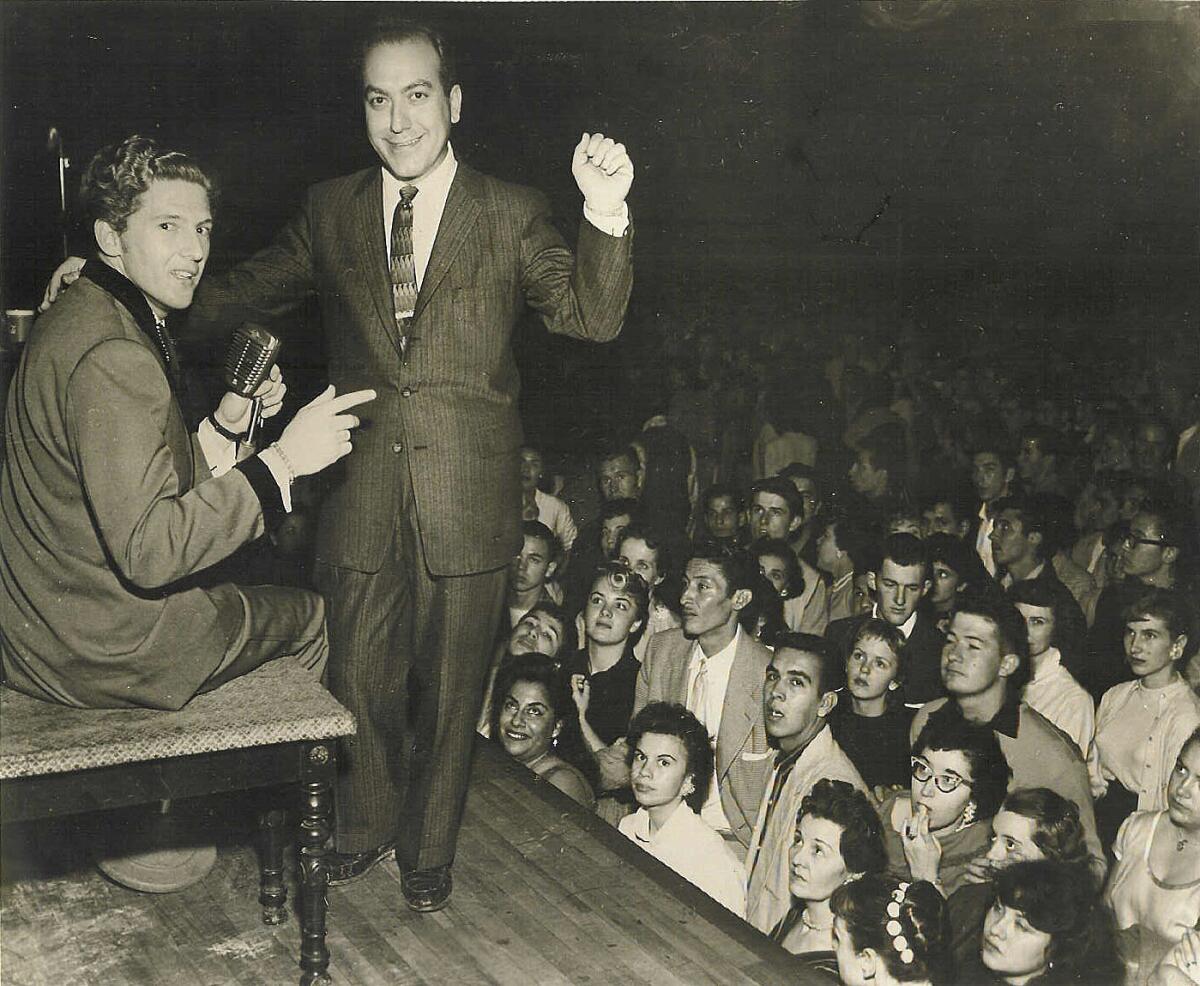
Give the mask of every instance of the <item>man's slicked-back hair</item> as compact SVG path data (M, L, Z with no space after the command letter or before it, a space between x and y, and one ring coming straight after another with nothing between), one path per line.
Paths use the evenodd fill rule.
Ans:
M206 189L211 207L217 195L216 183L193 157L182 151L163 148L152 138L132 134L120 143L104 147L92 158L82 178L80 199L90 220L103 220L119 233L125 231L128 218L137 209L137 199L155 180L180 180L194 183Z
M425 23L392 15L382 15L372 21L362 35L357 51L357 79L361 82L367 56L375 47L388 44L399 44L416 40L423 40L430 44L439 57L439 79L447 96L458 80L457 66L454 54L443 35L436 29Z
M760 576L757 558L745 550L727 546L718 542L700 542L692 545L686 556L685 564L697 559L711 564L720 570L727 584L730 597L739 589L745 589L753 592Z
M890 560L899 567L922 566L924 579L929 577L929 564L926 547L921 539L912 534L902 532L888 535L882 544L880 563L880 568L884 560Z
M751 506L755 494L760 492L777 496L783 499L787 504L792 517L795 518L803 516L803 501L797 489L791 481L777 476L763 478L757 481L750 487L747 504Z
M790 631L778 635L774 641L774 649L776 654L785 649L811 655L819 661L819 677L817 688L821 696L843 687L845 683L844 657L837 652L832 642L825 638L802 632Z

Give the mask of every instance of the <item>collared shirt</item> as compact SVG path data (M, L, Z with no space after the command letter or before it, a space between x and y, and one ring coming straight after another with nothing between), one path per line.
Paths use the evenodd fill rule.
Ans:
M1129 791L1138 795L1138 811L1160 810L1166 808L1166 784L1183 743L1200 722L1200 700L1182 678L1177 678L1169 684L1157 689L1145 689L1140 679L1113 686L1103 696L1097 713L1095 742L1099 752L1102 773L1105 779L1115 779Z
M989 574L995 576L996 569L990 537L995 523L991 518L987 502L981 504L978 516L980 520L975 546L976 551Z
M643 808L619 821L618 828L621 833L738 916L743 917L745 913L745 890L742 866L736 855L722 837L710 827L687 805L681 803L657 832L651 835L649 813Z
M415 186L419 191L413 202L413 247L418 289L423 281L444 210L458 165L452 146L448 143L445 157L434 169L420 178L401 181L382 166L382 208L386 246L389 265L391 260L391 234L395 208L399 200L401 186ZM621 213L615 216L601 216L584 204L584 216L596 228L612 236L622 236L628 226L628 208L623 204Z
M904 623L897 627L903 635L906 640L910 637L916 624L918 618L918 614L915 608L913 612L910 616ZM879 612L877 603L872 607L872 617L887 622Z
M391 261L391 235L395 209L400 197L400 189L405 186L414 186L419 190L412 203L413 215L413 252L418 287L422 284L437 233L457 168L457 162L452 147L448 143L445 156L433 170L418 179L402 181L390 173L386 167L382 167L382 209L389 265Z
M1095 707L1092 698L1062 665L1059 649L1051 647L1039 658L1035 672L1024 690L1024 701L1070 737L1078 746L1086 764L1093 797L1098 797L1104 792L1106 785L1101 776L1098 754L1095 743Z
M685 696L690 696L703 658L706 662L706 702L702 717L699 710L694 710L704 721L709 732L714 751L719 733L726 692L736 652L742 637L740 625L729 644L713 655L705 658L699 639L693 644ZM730 831L731 826L723 810L717 781L714 756L714 770L707 799L701 812L701 818L710 826L720 832Z
M1038 578L1041 574L1045 566L1045 561L1038 564L1030 573L1021 580L1017 580L1009 571L1005 571L1000 581L1004 588L1010 588L1018 581L1032 581Z

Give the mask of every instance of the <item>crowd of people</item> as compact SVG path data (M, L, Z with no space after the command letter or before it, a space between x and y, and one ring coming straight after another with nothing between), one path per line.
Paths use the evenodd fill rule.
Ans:
M1000 369L984 379L920 368L879 346L879 353L831 361L803 399L767 387L744 441L706 441L685 413L658 415L593 460L597 501L555 477L540 450L526 447L524 543L509 572L509 622L499 637L481 728L514 757L833 982L1200 984L1200 722L1196 550L1200 410L1195 379L1168 368L1134 398L1082 394L1068 401L1010 389Z

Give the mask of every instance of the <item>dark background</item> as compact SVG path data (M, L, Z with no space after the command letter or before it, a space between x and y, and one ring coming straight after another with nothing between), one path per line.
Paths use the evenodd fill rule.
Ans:
M580 211L568 158L581 129L601 130L626 142L635 161L636 286L625 335L611 347L586 347L526 326L515 340L524 375L527 428L547 445L573 441L612 415L644 413L668 366L708 337L721 349L775 349L800 366L848 335L915 338L932 359L982 345L1033 368L1046 349L1073 354L1081 366L1143 352L1196 352L1200 303L1200 5L1188 2L1048 2L1041 0L813 3L425 4L402 6L444 29L462 54L463 120L453 134L456 154L492 174L538 186L552 196L569 236ZM5 307L35 305L60 250L55 156L44 148L49 126L60 128L73 166L67 177L73 201L85 162L100 145L139 130L198 152L221 177L225 190L210 271L219 271L264 243L294 209L306 184L372 164L350 63L355 32L381 5L324 3L40 3L0 3L3 46L2 292ZM289 359L300 374L320 375L316 343L290 347ZM88 238L72 228L72 249L86 249Z

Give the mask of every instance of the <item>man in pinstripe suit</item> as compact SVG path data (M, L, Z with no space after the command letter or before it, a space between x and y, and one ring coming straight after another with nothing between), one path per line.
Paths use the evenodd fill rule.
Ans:
M312 187L297 217L263 250L202 292L192 313L192 327L228 327L249 314L278 316L315 292L325 329L330 378L339 390L374 387L380 396L366 413L355 451L331 479L318 535L317 581L328 602L331 689L357 715L358 735L348 743L338 789L336 846L330 873L338 883L360 876L395 847L408 906L433 911L446 905L484 673L504 600L505 567L520 546L518 375L509 344L512 327L526 303L539 313L550 331L600 342L613 339L621 329L632 282L629 221L625 201L633 167L623 146L598 134L584 134L573 151L572 170L585 200L575 255L550 225L548 205L541 193L482 175L456 160L448 139L464 101L441 37L422 26L392 22L378 25L362 46L363 101L369 139L384 165ZM389 267L395 204L413 188L411 239L418 291L411 317L401 322L394 307Z

